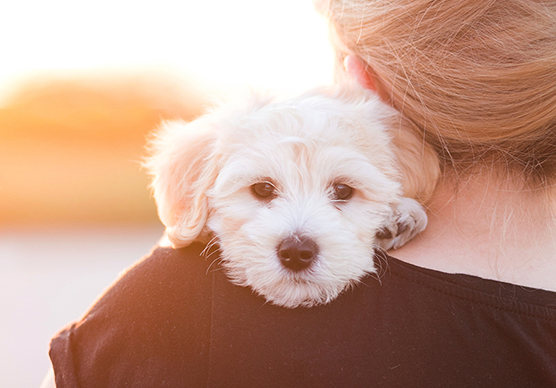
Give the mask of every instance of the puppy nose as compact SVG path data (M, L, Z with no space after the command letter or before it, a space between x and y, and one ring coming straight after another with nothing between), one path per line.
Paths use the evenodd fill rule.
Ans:
M277 249L278 256L283 266L294 271L300 271L309 267L314 260L318 252L318 247L311 239L297 236L292 236L282 241L279 245Z

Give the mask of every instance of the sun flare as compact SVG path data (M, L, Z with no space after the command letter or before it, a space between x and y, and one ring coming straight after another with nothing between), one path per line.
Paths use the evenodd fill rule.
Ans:
M124 72L137 72L146 69L169 69L197 79L209 87L224 89L245 85L287 92L299 92L318 84L329 83L331 79L332 60L324 21L314 10L311 0L283 0L279 2L267 2L256 0L161 1L156 3L144 3L127 0L100 0L93 3L58 0L43 2L24 0L19 2L11 2L3 12L4 17L0 27L3 36L11 38L4 40L2 60L0 64L0 85L5 94L17 86L17 82L26 76L49 71L64 74L72 74L78 69L110 70Z

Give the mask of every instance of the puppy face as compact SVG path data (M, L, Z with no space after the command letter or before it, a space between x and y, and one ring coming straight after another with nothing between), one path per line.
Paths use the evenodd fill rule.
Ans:
M222 261L231 280L240 285L248 286L271 302L286 307L309 306L328 302L367 273L374 271L373 254L375 247L396 238L396 210L402 199L401 177L385 123L392 112L374 98L349 98L318 93L290 101L274 104L257 103L247 110L224 108L188 125L181 123L168 124L156 139L154 153L148 165L153 175L153 187L161 218L167 227L168 236L175 246L183 246L205 235L214 235L220 243ZM422 221L418 226L410 225L410 231L403 230L409 239L424 226ZM412 220L426 218L419 206ZM380 241L376 235L385 230L391 235Z

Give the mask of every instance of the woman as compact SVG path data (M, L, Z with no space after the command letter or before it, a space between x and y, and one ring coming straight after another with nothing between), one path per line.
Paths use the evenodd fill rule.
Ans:
M118 280L79 322L74 323L54 338L50 350L57 386L255 386L345 386L426 387L483 386L524 387L556 386L556 233L552 203L556 161L556 3L539 0L474 1L470 0L333 0L320 5L332 23L339 62L344 64L347 75L375 91L410 120L436 150L442 162L443 174L429 207L430 222L426 231L402 248L380 259L387 263L379 281L369 276L360 286L327 305L308 309L284 309L272 306L246 289L232 285L221 271L206 272L210 263L198 257L204 247L196 244L182 250L158 249Z
M551 227L553 223L550 201L556 164L556 40L555 5L537 1L475 1L347 2L333 2L331 13L337 27L339 53L349 53L346 63L348 71L362 84L375 89L421 129L427 141L435 145L443 162L444 179L439 186L430 209L431 221L424 236L392 255L421 266L454 273L463 273L556 291L556 261ZM360 12L360 4L365 4L365 12Z

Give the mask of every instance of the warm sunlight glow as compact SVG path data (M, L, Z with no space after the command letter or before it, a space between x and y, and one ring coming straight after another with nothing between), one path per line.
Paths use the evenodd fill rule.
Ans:
M93 2L79 2L67 0L54 0L46 2L23 0L16 2L9 2L3 7L0 31L4 38L0 66L0 98L4 98L22 77L49 69L60 73L70 73L75 69L116 69L133 72L147 68L163 68L193 76L203 83L218 89L248 85L256 87L296 93L316 85L330 82L332 62L324 20L314 12L312 0L284 0L272 2L256 0L213 0L193 1L162 0L155 3L126 0L101 0Z

